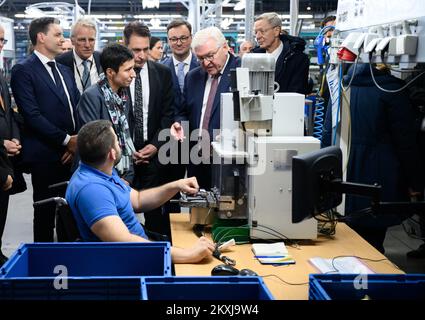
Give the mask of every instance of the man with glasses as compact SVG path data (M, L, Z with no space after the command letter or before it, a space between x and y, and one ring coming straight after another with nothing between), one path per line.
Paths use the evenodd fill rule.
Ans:
M303 53L306 43L303 39L287 35L282 32L282 23L281 19L277 13L264 13L255 19L254 27L254 31L259 47L253 49L253 53L269 53L276 59L275 80L279 85L279 92L296 92L302 94L308 94L308 84L309 62L308 56Z
M209 143L216 138L213 134L220 128L220 99L221 93L229 92L230 84L230 71L239 66L239 59L229 53L229 48L226 39L220 30L215 27L211 27L198 31L193 38L192 47L201 66L194 69L187 74L185 81L183 96L183 103L181 108L176 115L175 120L171 128L171 133L174 138L181 141L185 138L190 138L193 131L200 130L194 133L199 138L200 142L196 144L197 141L191 141L192 150L188 170L188 176L195 176L201 188L208 189L211 187L211 172ZM189 121L189 132L184 132L181 121ZM193 148L200 148L198 153L193 151ZM196 159L198 154L201 159ZM197 160L202 160L200 164ZM203 147L207 144L207 148Z
M71 42L74 47L72 51L67 52L56 57L56 61L71 68L73 72L76 84L81 94L89 87L94 84L99 80L99 76L103 71L100 64L100 53L95 51L96 31L96 25L94 21L86 18L80 18L73 26L71 30Z
M164 59L162 63L170 68L172 76L174 93L174 113L176 114L181 108L184 83L184 79L189 71L199 66L199 64L191 49L192 39L192 27L190 23L181 19L177 19L170 22L167 27L168 44L172 51L172 55ZM180 163L181 154L177 148L170 151L178 153L179 164L171 164L167 166L169 181L180 179L185 176L186 166ZM164 207L167 212L180 212L180 208L178 205L174 205L168 202Z

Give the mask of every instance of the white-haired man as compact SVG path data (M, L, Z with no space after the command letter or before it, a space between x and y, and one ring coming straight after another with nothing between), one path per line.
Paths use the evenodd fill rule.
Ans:
M193 36L192 47L201 66L190 71L185 78L185 83L183 93L183 103L181 109L177 112L174 123L171 128L171 133L175 139L182 141L186 135L188 139L193 130L200 130L199 135L200 137L203 130L202 137L207 143L214 140L213 131L220 128L220 97L221 93L229 92L230 84L230 70L239 66L239 59L230 54L227 42L221 31L215 27L209 27L199 31ZM188 176L195 176L198 180L199 184L201 188L210 188L211 184L211 167L205 154L202 156L203 162L199 164L195 165L190 158L188 169ZM189 132L184 132L180 121L189 121ZM192 147L197 142L191 141Z
M71 33L71 41L74 49L56 57L56 61L71 68L72 72L73 72L76 84L81 94L89 87L94 84L99 80L99 75L103 72L100 63L100 53L95 51L96 31L96 26L95 22L87 18L81 18L72 26Z
M253 49L253 53L269 53L276 59L275 80L279 85L279 92L296 92L302 94L308 94L308 83L309 61L308 56L303 52L305 48L306 42L301 38L287 35L282 29L282 21L279 15L274 12L262 14L255 19L254 27L254 31L259 47Z

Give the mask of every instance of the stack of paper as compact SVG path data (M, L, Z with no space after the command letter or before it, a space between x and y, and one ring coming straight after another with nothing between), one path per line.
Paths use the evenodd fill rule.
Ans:
M358 259L355 257L343 256L345 257L336 257L332 259L326 259L319 257L310 258L309 261L316 269L322 273L330 273L353 274L370 274L375 273L370 269Z
M252 244L252 250L256 258L263 264L294 264L295 262L292 257L288 253L287 248L283 242L279 242L277 243L268 243L266 244L262 243L258 243Z

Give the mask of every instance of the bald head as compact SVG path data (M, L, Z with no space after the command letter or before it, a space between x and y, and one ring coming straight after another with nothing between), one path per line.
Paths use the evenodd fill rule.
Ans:
M254 45L252 41L246 40L247 41L243 41L240 46L239 55L241 58L245 53L249 53L254 47Z

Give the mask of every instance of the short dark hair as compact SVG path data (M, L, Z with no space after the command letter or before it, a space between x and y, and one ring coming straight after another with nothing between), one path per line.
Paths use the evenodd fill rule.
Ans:
M100 165L104 163L111 148L113 148L115 144L115 139L113 131L109 129L112 128L112 123L108 120L97 120L86 123L78 132L77 141L78 151L82 162L94 166Z
M102 68L105 73L108 68L110 68L116 72L118 72L121 65L130 60L134 57L133 53L126 47L120 44L114 43L106 46L102 51L100 58L100 63Z
M335 21L336 20L336 16L332 15L327 17L321 22L321 28L323 28L326 24L327 23L331 21Z
M134 34L137 36L150 38L151 34L149 29L145 24L138 21L134 21L132 22L127 24L125 27L123 32L124 36L124 42L126 46L127 44L128 46L130 37Z
M150 49L151 49L155 46L157 42L161 41L161 39L157 37L153 36L150 39Z
M51 17L40 17L42 18L37 18L31 21L28 32L29 32L29 36L32 43L34 47L37 43L37 34L41 32L45 34L47 34L50 25L53 24L60 24L60 22L58 19Z
M192 33L192 27L190 23L189 22L182 19L174 19L176 20L172 20L167 26L167 34L170 29L178 27L184 25L187 27L191 35Z

